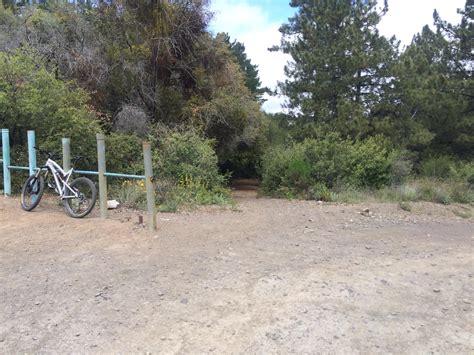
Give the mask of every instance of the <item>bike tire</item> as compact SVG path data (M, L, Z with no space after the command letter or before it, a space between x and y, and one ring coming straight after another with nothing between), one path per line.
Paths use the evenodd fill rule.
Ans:
M85 177L79 177L71 182L70 187L77 190L82 196L89 201L89 203L86 209L82 211L77 211L73 204L73 203L77 202L77 198L66 198L69 196L73 196L72 192L66 188L64 203L64 207L65 211L70 217L77 218L82 218L86 216L91 212L95 205L97 197L97 191L94 183L89 179ZM82 185L83 187L87 187L90 191L90 195L86 198L78 187ZM82 200L77 203L81 204Z
M45 184L44 179L42 175L37 176L31 175L25 182L23 185L21 195L21 206L23 210L28 211L32 211L36 207L37 207L41 199L44 192ZM35 182L39 183L37 187L32 186ZM31 202L27 202L29 201L29 197L31 197ZM33 198L34 195L37 198ZM33 190L35 192L32 194Z

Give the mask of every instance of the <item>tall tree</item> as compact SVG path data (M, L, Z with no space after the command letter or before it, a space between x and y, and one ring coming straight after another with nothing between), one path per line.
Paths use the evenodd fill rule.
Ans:
M412 42L401 56L397 69L397 79L394 85L396 94L393 100L398 111L397 119L393 121L392 131L401 134L406 131L405 137L415 134L418 139L410 141L416 150L422 150L427 154L454 154L465 157L473 155L474 147L474 84L472 78L474 68L473 47L474 30L473 23L473 0L468 0L464 10L460 11L463 17L460 25L452 25L442 20L435 10L434 14L435 32L426 25L421 32L414 37ZM414 129L414 125L421 129Z
M261 99L261 97L267 90L261 87L261 81L259 77L258 66L254 64L252 64L251 60L247 56L246 49L244 44L236 40L231 42L230 37L226 32L226 34L222 34L226 43L229 47L231 51L236 59L241 69L245 75L245 84L252 94L254 94L257 98Z
M272 48L292 55L293 61L285 67L285 72L289 79L280 84L280 89L289 99L288 107L293 113L306 121L314 122L335 128L344 134L358 136L370 134L373 129L373 113L390 84L391 76L390 67L396 57L396 47L394 38L390 41L380 35L376 27L387 10L387 4L381 9L377 8L377 2L373 0L292 0L290 6L297 9L295 16L280 28L282 38L280 46Z

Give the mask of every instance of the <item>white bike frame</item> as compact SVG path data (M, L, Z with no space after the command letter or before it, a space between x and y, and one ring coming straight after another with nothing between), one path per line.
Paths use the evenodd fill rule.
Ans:
M78 193L71 188L68 182L73 172L72 168L66 173L55 161L50 158L49 157L44 167L38 169L37 176L39 175L42 169L47 169L51 173L54 180L57 191L61 199L66 199L77 198L79 197ZM67 189L73 193L73 195L65 196L66 190Z

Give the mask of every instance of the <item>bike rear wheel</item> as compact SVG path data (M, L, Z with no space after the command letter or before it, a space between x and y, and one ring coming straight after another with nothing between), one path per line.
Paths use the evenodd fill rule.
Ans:
M34 209L39 203L42 197L44 191L45 183L42 175L37 176L33 175L27 179L23 185L22 189L21 198L21 205L22 209L26 211L30 211Z
M95 205L97 197L97 191L94 183L89 179L84 177L80 177L71 182L70 187L77 194L77 198L75 194L66 187L64 203L65 212L70 216L74 218L82 218L86 216L91 212Z

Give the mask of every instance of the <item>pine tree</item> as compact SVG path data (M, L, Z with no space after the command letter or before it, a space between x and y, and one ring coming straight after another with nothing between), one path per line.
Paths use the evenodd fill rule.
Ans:
M256 98L261 99L261 96L268 90L261 87L261 82L258 71L258 65L252 64L251 60L247 56L245 49L246 49L244 44L236 40L235 39L232 43L228 34L223 34L224 40L228 45L242 71L245 75L245 85Z
M474 8L472 0L467 0L465 10L460 12L463 16L461 23L457 25L450 24L442 20L435 10L434 15L434 21L437 31L432 31L428 26L424 27L420 34L414 36L412 43L400 57L400 62L397 68L397 79L395 83L395 106L398 113L392 119L392 132L398 131L398 135L407 132L404 137L417 136L416 140L411 140L412 148L423 150L425 155L440 154L453 154L463 157L472 157L474 149L474 81L472 77L474 68L473 45L474 31L473 20Z
M280 84L281 91L289 98L288 108L296 115L305 120L335 128L344 134L356 136L371 134L373 113L389 85L391 75L390 67L396 56L395 38L390 41L380 35L376 27L387 10L387 3L380 11L375 0L292 0L290 5L297 10L296 15L280 28L282 38L280 46L272 49L282 51L291 55L294 61L284 68L289 79Z

